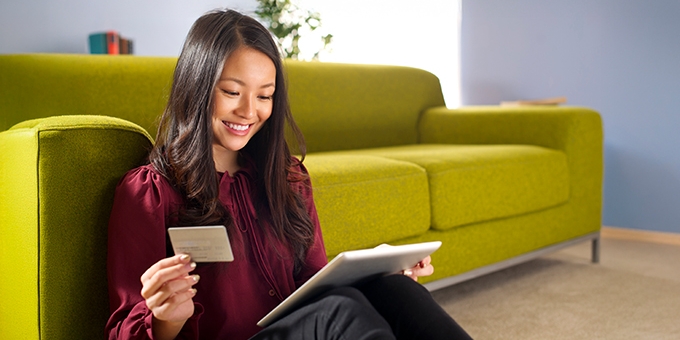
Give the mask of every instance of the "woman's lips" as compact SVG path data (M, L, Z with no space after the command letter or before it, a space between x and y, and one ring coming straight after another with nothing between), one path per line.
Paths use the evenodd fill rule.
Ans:
M245 124L239 124L228 122L223 121L223 124L228 128L231 133L238 135L244 135L248 134L249 131L252 125L253 124L249 124L243 125Z

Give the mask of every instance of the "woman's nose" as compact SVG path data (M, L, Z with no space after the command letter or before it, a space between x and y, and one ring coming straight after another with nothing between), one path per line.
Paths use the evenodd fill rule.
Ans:
M255 114L255 109L254 100L251 98L243 96L239 104L238 110L236 110L237 115L241 117L249 119L253 117Z

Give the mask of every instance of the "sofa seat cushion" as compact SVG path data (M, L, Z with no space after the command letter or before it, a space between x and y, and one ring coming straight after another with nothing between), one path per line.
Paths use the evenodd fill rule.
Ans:
M421 144L405 146L352 151L357 156L370 155L411 162L425 168L428 174L431 203L432 229L443 230L467 224L513 216L540 210L566 202L569 197L569 174L566 156L563 152L542 147L526 145L458 145Z
M308 154L304 162L312 179L314 197L326 245L327 255L333 256L344 250L371 247L383 243L421 234L430 228L430 214L428 184L427 176L423 168L413 163L367 155L333 155L322 153Z

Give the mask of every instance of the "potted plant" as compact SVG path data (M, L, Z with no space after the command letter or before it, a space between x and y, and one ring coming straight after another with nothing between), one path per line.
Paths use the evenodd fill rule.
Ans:
M295 0L257 0L258 4L255 13L263 22L278 41L284 58L301 59L300 39L305 35L317 30L321 27L320 13L302 9L298 6ZM311 60L318 60L319 54L323 51L328 50L333 37L331 34L321 35L317 50L311 56ZM306 50L305 55L310 54Z

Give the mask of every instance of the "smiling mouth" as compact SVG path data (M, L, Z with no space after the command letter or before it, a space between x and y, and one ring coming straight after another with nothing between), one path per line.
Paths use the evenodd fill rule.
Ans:
M223 124L232 129L238 131L245 131L249 129L251 125L233 124L235 123L225 122L223 120Z

